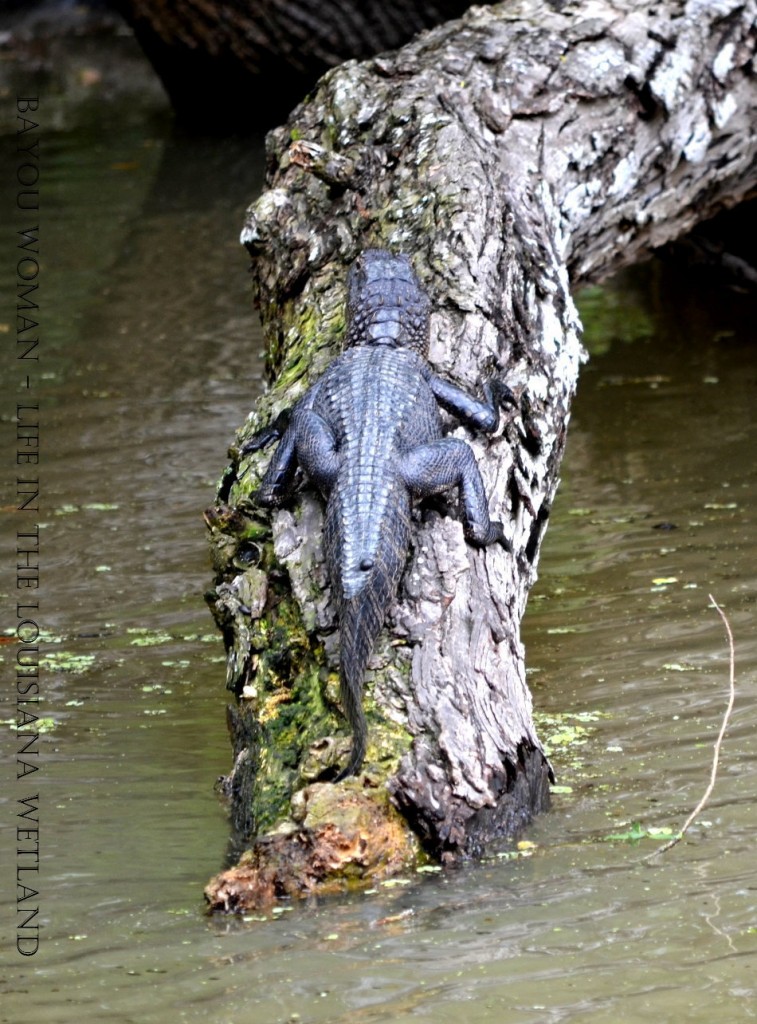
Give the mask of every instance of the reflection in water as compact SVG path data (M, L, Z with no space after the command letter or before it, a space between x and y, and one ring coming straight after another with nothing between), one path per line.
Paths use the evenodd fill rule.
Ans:
M510 852L452 874L411 878L354 898L287 908L267 923L204 919L200 889L224 857L227 824L211 792L215 776L228 769L221 646L201 597L210 577L200 515L224 466L226 446L261 388L260 334L246 294L245 257L235 242L244 206L261 184L261 152L249 143L185 140L159 124L128 124L47 136L44 531L45 714L57 722L42 748L44 950L31 964L3 961L3 1020L72 1021L348 1022L606 1022L746 1020L755 1016L756 878L753 847L757 718L753 621L756 586L754 306L738 296L689 288L667 271L639 270L586 308L596 355L584 370L558 498L525 626L532 686L563 791L529 834L536 851L513 859ZM689 837L656 868L638 863L651 843L605 842L637 821L645 827L678 827L703 790L727 693L727 650L720 620L707 605L708 590L723 603L736 633L739 695L713 799ZM8 764L14 737L2 733L3 755ZM1 878L12 878L6 843ZM16 382L4 377L6 409ZM15 813L5 797L3 821ZM12 542L13 516L3 526Z

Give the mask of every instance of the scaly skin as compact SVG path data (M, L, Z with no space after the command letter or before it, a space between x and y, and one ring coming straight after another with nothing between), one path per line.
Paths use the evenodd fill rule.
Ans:
M472 452L465 442L443 436L440 405L477 430L495 431L499 418L499 405L514 400L505 385L493 381L485 386L486 401L480 401L434 374L426 362L429 333L429 303L406 257L369 249L353 263L348 280L346 348L294 408L249 442L244 451L256 450L276 439L281 439L256 496L260 506L278 507L289 497L298 464L326 497L324 541L329 574L339 608L340 640L340 692L345 713L354 735L351 755L338 780L358 772L365 756L367 733L361 698L365 668L404 569L409 544L411 501L456 486L460 489L465 538L473 545L506 544L501 524L490 520L484 486Z

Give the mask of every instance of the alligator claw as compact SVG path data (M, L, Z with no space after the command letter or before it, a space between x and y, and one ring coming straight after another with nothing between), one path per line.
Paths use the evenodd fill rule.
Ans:
M490 525L493 537L492 543L498 543L507 551L512 553L513 549L511 543L505 535L503 524L499 521L492 521Z
M291 409L287 408L280 413L273 422L254 434L241 448L241 453L243 457L266 448L271 444L280 440L287 428L291 417Z
M512 545L505 535L504 528L502 522L491 520L489 526L489 530L485 539L482 545L487 546L496 543L500 544L507 552L512 552Z
M517 408L519 403L511 388L499 378L492 378L487 384L490 400L501 408L511 407Z

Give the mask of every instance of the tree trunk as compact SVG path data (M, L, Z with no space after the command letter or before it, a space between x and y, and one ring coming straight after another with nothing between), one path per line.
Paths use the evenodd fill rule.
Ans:
M277 125L328 68L350 58L364 58L381 51L398 48L421 30L460 15L470 4L468 0L180 0L112 0L113 5L123 14L162 81L179 117L195 128L224 132Z
M519 409L494 439L472 440L495 518L504 520L514 552L471 550L453 513L439 504L420 513L404 580L375 655L367 700L370 727L369 778L389 774L390 797L429 850L441 857L475 854L492 838L511 836L548 803L548 767L534 728L519 629L555 490L582 352L571 286L596 281L651 252L755 191L755 3L717 0L638 5L600 0L555 8L542 0L475 9L394 54L334 69L284 127L268 136L269 187L249 211L242 237L253 258L254 286L265 328L273 387L240 435L240 441L303 393L334 355L342 332L345 268L364 247L380 246L408 253L433 302L431 363L436 371L472 391L498 365L519 398ZM337 648L320 544L321 503L306 489L296 509L274 515L272 555L248 499L268 458L239 462L237 449L221 490L222 505L208 514L220 577L213 605L230 644L229 681L254 724L248 763L255 766L252 823L265 830L285 811L290 792L304 783L296 765L318 761L316 740L335 731L329 701ZM314 785L296 799L298 837L314 824L307 812ZM226 887L221 904L236 903Z

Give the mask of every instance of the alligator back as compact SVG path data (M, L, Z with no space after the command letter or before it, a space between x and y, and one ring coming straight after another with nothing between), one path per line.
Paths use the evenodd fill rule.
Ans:
M368 346L347 350L326 372L313 410L329 424L339 456L339 470L328 494L325 541L332 584L341 602L357 596L369 580L371 567L388 557L389 549L397 547L403 565L409 543L403 520L409 519L410 497L398 471L404 450L441 436L441 425L437 403L422 375L422 360L410 350Z

